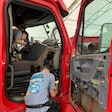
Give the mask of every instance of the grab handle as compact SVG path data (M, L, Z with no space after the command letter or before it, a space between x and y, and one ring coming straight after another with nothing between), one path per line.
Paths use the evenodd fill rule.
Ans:
M13 88L14 84L14 69L12 65L8 65L11 70L11 84L7 89L9 90Z

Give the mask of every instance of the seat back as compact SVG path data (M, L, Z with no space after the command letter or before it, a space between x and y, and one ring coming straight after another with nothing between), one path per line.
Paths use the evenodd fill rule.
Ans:
M7 78L8 82L7 80L7 89L9 94L14 94L19 93L17 94L25 93L29 82L31 76L30 71L31 73L31 65L30 61L20 60L18 61L12 62L9 67L8 69Z

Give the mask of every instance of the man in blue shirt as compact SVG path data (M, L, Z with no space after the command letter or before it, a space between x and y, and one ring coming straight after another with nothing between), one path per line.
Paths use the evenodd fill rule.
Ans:
M28 89L25 97L24 98L25 104L28 105L35 105L44 104L49 101L49 92L51 97L55 97L58 92L58 80L55 84L55 78L53 74L51 74L49 69L48 68L44 68L43 70L42 68L42 71L38 73L36 73L31 77ZM37 108L26 108L26 112L48 112L48 111L50 107L51 106L43 106L45 107Z

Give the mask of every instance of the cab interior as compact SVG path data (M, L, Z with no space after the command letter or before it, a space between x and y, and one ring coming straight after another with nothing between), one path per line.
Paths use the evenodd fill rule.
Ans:
M63 47L60 30L58 26L57 25L56 20L51 11L47 9L44 7L32 5L29 5L26 3L18 1L16 2L12 1L8 6L6 11L7 13L6 18L8 18L7 24L9 25L8 28L7 33L8 31L7 40L7 54L6 52L8 62L7 65L5 78L6 86L5 90L6 90L7 97L11 100L15 102L23 102L23 99L27 90L30 78L34 73L39 72L42 67L46 66L50 68L51 73L53 73L56 79L60 80L60 69L61 59L63 48ZM28 35L29 35L27 44L25 47L17 44L16 48L18 48L18 50L13 50L12 28L10 27L15 26L20 30L23 31L27 31Z

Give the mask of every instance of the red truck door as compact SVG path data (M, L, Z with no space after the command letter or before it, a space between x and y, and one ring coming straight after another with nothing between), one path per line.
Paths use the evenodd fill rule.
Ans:
M111 21L112 15L112 7L111 2L104 0L105 1L99 0L90 1L88 0L83 0L81 4L81 7L79 16L78 20L76 33L73 42L73 50L75 47L75 54L76 55L71 58L70 67L71 90L71 95L72 101L74 101L79 107L82 112L112 112L112 105L111 107L112 101L112 95L111 97L112 89L112 41L111 43L112 37L112 25Z
M45 65L49 66L52 72L59 81L60 85L58 97L58 102L60 102L61 106L60 112L61 111L65 112L70 111L74 111L68 100L68 74L71 48L67 33L64 26L62 18L66 16L68 13L66 9L66 8L61 0L7 0L0 0L0 24L1 22L0 29L0 36L1 34L0 43L0 58L1 62L0 69L0 91L1 89L0 96L0 112L25 112L24 98L29 82L31 76L36 72L40 71L41 67ZM26 42L27 42L27 46L24 48L23 46L16 44L15 46L15 42L12 35L12 27L13 29L15 25L19 30L24 31L24 30L28 32L29 38Z

